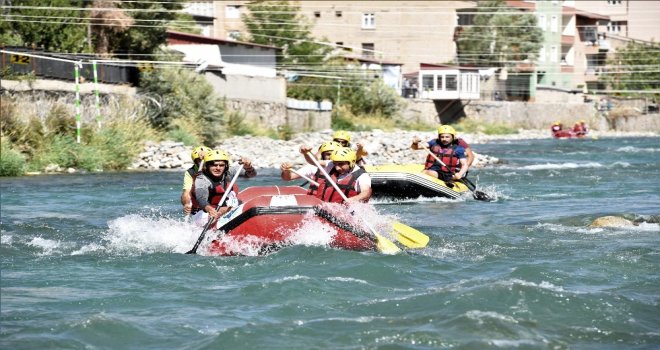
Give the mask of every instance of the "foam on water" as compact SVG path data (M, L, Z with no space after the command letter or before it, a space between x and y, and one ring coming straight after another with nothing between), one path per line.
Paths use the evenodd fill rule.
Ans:
M136 214L132 214L117 218L108 223L109 228L103 237L104 245L108 251L120 253L144 253L167 252L185 253L192 247L201 231L198 232L197 227L177 219L145 217ZM93 247L89 247L86 249L93 249Z
M644 152L656 152L660 151L660 148L642 148L631 146L624 146L626 147L621 147L615 150L617 152L635 153Z

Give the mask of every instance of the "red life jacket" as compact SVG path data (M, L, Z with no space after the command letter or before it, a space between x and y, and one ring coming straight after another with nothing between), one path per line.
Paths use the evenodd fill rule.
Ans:
M455 149L457 146L453 144L449 147L444 148L437 144L432 146L430 150L445 164L450 167L448 168L439 164L441 172L453 174L460 170L460 161L456 154ZM437 161L429 154L426 159L425 165L425 169L431 168Z
M223 180L216 182L209 178L211 184L208 189L209 191L209 195L208 202L212 205L217 206L220 200L224 194L228 185L226 172ZM203 208L199 208L199 204L196 199L194 182L197 176L197 174L193 179L192 198L193 208L198 208L198 210ZM236 194L238 194L239 190L238 186L235 182L231 190ZM222 206L226 203L227 199L226 197L225 200Z
M308 195L317 196L318 190L320 188L313 184L310 184L310 185L309 189L307 193ZM316 173L310 178L318 183L320 178L321 179L323 176L320 170L317 169Z
M352 172L340 180L338 182L336 174L337 174L334 168L329 172L331 178L338 186L347 198L355 196L359 194L355 189L355 183L360 176L366 172L364 168L360 167L356 172ZM328 181L325 176L321 176L316 180L320 185L316 191L315 196L325 202L343 203L344 201L342 197Z

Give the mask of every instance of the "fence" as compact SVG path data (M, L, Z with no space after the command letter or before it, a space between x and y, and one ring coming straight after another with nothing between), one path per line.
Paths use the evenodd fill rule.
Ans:
M89 62L94 61L96 57L89 55L61 55L36 49L30 49L22 47L4 47L0 54L0 65L3 75L15 75L32 74L38 77L70 81L75 81L74 71L76 62L86 61L80 70L80 76L84 79L91 81L94 77L94 67ZM99 83L120 84L126 84L137 85L139 81L139 68L133 63L117 63L99 62L97 66L97 79Z

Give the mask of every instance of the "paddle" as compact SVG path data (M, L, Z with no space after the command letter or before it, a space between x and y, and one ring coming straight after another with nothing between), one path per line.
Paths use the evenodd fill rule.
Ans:
M210 217L199 237L192 249L185 254L195 254L199 246L204 238L207 231L216 218ZM216 208L216 212L220 208L223 203L230 192L240 173L240 166L236 172L234 176L226 189Z
M476 190L476 186L472 182L466 178L463 178L459 180L467 186L469 190L473 192L473 198L477 200L490 201L494 200L488 195L484 192ZM427 152L430 155L443 166L449 169L449 167L439 158L432 152L428 148L424 148Z
M393 242L376 232L374 228L365 220L363 221L369 230L375 236L378 250L386 254L394 254L400 251L400 249ZM315 156L311 152L307 152L309 157L326 178L327 180L334 188L340 195L344 201L347 201L348 199L344 193L332 179L325 169L319 163Z
M301 177L301 178L306 180L306 183L302 184L301 187L304 187L307 183L311 183L313 185L318 187L319 185L319 183L315 181L296 170L292 168L289 168L287 169L294 173Z

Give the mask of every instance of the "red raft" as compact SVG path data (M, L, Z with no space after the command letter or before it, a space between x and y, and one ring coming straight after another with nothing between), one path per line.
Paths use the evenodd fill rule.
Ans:
M317 198L306 194L306 190L298 186L259 186L245 189L239 193L238 197L242 204L224 215L217 223L218 237L212 241L208 248L208 255L264 255L289 245L295 244L295 235L300 233L301 227L322 227L315 224L325 225L322 231L327 232L329 245L336 248L361 251L376 249L375 238L346 211L344 206L323 202Z

